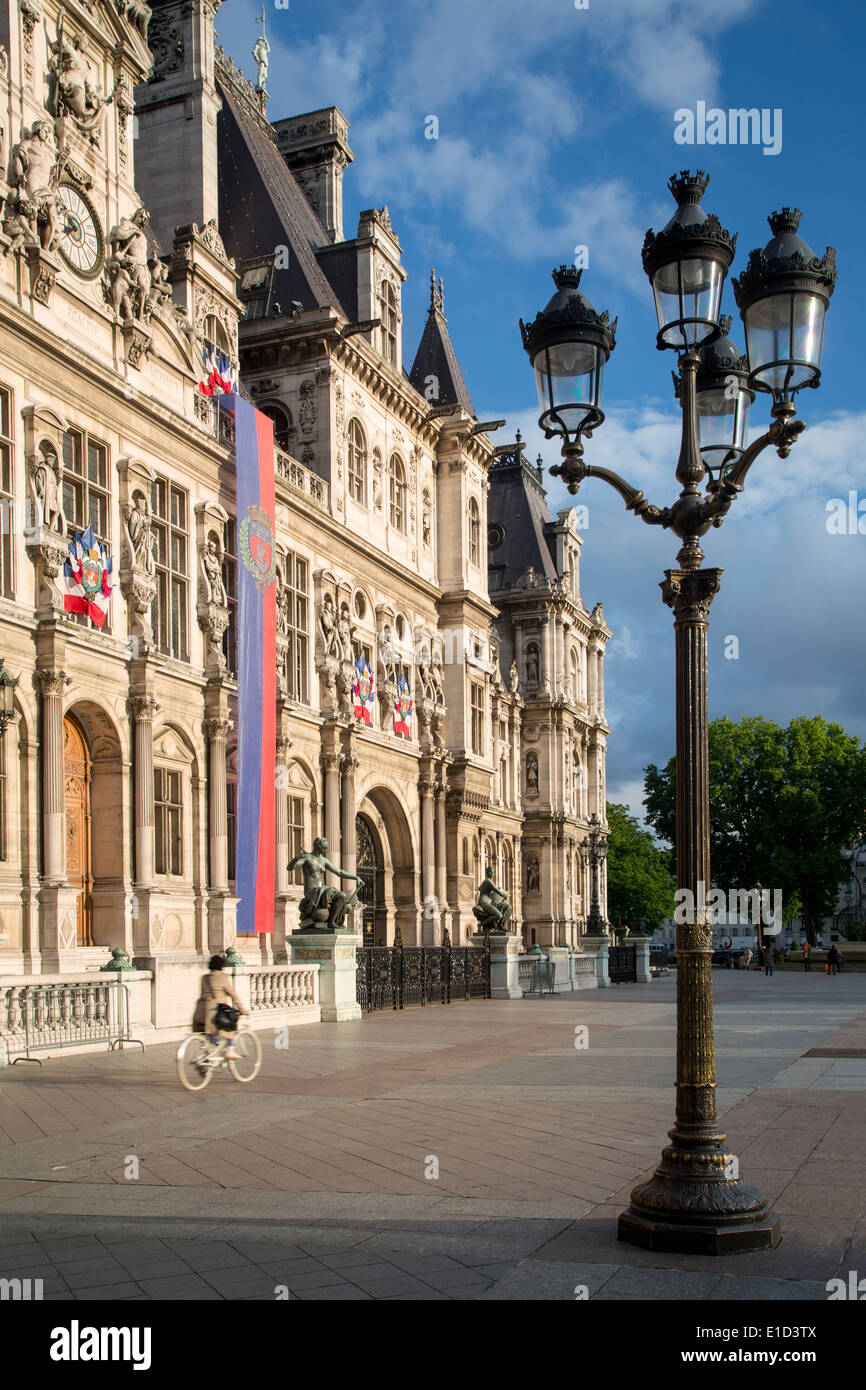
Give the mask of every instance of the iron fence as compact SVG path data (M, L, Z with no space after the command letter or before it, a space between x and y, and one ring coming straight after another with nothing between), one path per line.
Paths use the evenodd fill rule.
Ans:
M13 1064L19 1061L43 1062L32 1054L37 1051L50 1052L74 1045L107 1043L110 1051L124 1043L137 1043L144 1051L144 1043L130 1035L129 988L118 981L79 985L30 985L17 988L7 1011L7 1028L2 1040L8 1058Z
M637 951L635 946L621 945L623 946L610 946L608 954L608 972L611 983L637 982Z
M452 947L447 929L441 947L404 947L399 927L392 947L360 947L357 951L357 1001L364 1012L448 1003L490 998L490 953L488 942L480 947Z

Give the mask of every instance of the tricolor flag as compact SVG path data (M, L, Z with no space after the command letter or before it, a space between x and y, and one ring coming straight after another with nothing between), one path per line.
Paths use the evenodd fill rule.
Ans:
M409 721L413 710L413 702L408 682L405 673L401 673L397 688L397 694L394 704L394 727L395 733L407 738L410 737Z
M64 612L85 613L97 627L101 628L104 623L113 586L112 561L106 553L103 543L93 536L92 527L88 526L84 534L76 531L74 539L69 542L68 556L64 569L67 592L64 596Z
M238 769L236 861L237 934L271 933L274 927L275 871L276 632L274 444L272 421L235 393L222 397L220 407L234 413L238 551L238 596L237 619L238 643Z
M202 359L204 374L198 388L203 394L210 396L234 393L237 389L237 374L226 353L216 351L212 344L206 343L202 350Z
M368 666L363 651L356 660L356 678L353 684L354 715L358 719L362 719L367 725L371 723L371 711L373 703L373 675Z

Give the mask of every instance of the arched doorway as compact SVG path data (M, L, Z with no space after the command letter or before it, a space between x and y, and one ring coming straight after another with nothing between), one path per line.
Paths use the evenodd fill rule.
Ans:
M356 870L362 881L362 920L363 946L371 946L375 944L374 935L378 902L378 890L379 876L382 866L378 858L376 842L369 824L363 815L356 815L356 843L357 847Z
M76 916L76 936L79 947L93 945L92 919L91 807L90 802L91 780L91 761L84 735L75 721L68 715L64 720L64 773L66 840L66 876L70 885L78 889Z

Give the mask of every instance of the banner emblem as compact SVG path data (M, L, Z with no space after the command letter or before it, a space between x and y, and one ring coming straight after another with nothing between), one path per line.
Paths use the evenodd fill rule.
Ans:
M275 580L276 560L271 522L266 511L259 506L249 505L248 515L243 521L240 528L239 541L243 563L260 589L268 589Z

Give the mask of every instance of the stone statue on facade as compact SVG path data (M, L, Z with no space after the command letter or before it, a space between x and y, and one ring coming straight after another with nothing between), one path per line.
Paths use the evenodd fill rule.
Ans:
M353 879L359 886L363 880L357 875L340 869L327 858L328 842L324 837L314 839L312 852L302 851L288 863L288 873L299 869L304 879L304 896L299 906L301 932L334 931L343 929L346 910L357 900L358 889L349 896L338 889L325 885L325 873L330 872L343 879Z
M201 557L201 565L205 588L206 597L208 602L219 607L227 607L228 599L222 575L222 555L216 536L211 532L203 549Z
M149 250L146 229L150 216L144 207L139 207L131 218L125 217L109 231L110 254L106 266L106 289L107 297L115 312L122 319L145 320L152 306L149 302L152 287L152 275L149 263Z
M58 214L56 192L58 173L58 158L50 123L44 120L36 120L32 125L30 135L24 137L14 146L12 154L12 181L17 190L16 207L11 211L18 217L20 234L24 236L24 245L39 245L43 251L53 252L59 238Z
M86 34L78 31L68 40L63 33L63 13L61 9L56 40L48 42L52 54L47 65L53 86L47 106L57 118L70 117L80 133L87 135L92 143L97 144L103 119L104 108L114 99L114 90L108 98L103 98L97 86L91 82L86 60L88 45Z
M496 886L492 878L487 876L480 886L477 905L473 909L473 913L483 931L506 932L513 911L511 903L505 893Z
M322 653L324 658L340 656L336 617L333 600L330 594L326 593L322 600L319 617L319 622L322 639Z
M509 688L512 695L517 695L519 691L519 684L520 678L516 661L512 660L509 671Z
M62 508L60 464L56 452L47 444L30 462L30 473L31 489L38 528L65 538L66 532L66 519Z
M130 567L140 567L148 574L155 574L155 566L149 507L146 495L140 490L134 494L132 505L124 508L124 520Z
M257 65L257 80L256 85L258 89L265 90L268 73L270 46L263 32L257 40L252 51L252 55Z

